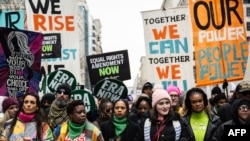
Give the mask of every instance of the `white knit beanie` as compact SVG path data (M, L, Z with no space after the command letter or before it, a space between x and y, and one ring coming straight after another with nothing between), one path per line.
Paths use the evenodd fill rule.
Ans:
M168 95L167 91L161 88L156 88L158 89L155 89L152 95L152 107L154 107L158 101L159 101L166 98L170 101L170 104L172 104L171 98L169 94Z

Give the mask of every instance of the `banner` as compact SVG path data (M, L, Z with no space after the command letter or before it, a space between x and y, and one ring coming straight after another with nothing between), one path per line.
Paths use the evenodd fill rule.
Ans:
M0 95L3 96L16 97L17 92L28 92L26 91L38 93L39 89L39 84L41 77L40 71L41 65L41 55L42 39L43 37L41 33L27 31L21 30L16 30L8 28L0 28L0 91L1 91Z
M197 86L216 85L214 84L223 83L224 79L227 79L227 81L233 81L242 80L244 76L245 71L248 58L248 45L246 36L246 32L244 22L243 5L241 0L222 0L218 1L204 0L189 0L190 12L192 24L194 45L195 49L195 56L196 72Z
M97 82L105 78L110 78L117 79L122 81L131 79L130 72L129 61L128 52L127 50L123 50L121 51L111 52L94 55L86 56L87 63L88 67L90 80L92 85L96 85Z
M153 83L157 83L162 84L165 89L171 84L178 86L181 90L185 91L190 88L195 86L194 73L193 47L191 27L190 22L190 17L185 13L188 13L188 8L178 8L166 9L165 11L161 9L157 10L147 11L141 12L143 20L145 42L146 58L145 65L148 68L143 71L144 76L140 76Z
M27 26L29 30L42 32L44 35L42 59L42 69L43 73L41 82L47 82L46 77L49 74L54 71L63 69L68 70L76 77L77 83L81 84L85 84L84 79L82 79L82 76L85 72L79 70L84 70L82 67L81 63L84 63L84 57L83 53L87 53L84 48L83 43L87 42L87 39L82 39L85 37L79 35L83 35L83 33L79 28L86 29L84 24L77 24L79 18L85 17L86 9L82 8L81 7L77 0L63 0L59 1L47 0L25 0L25 4L27 12ZM49 93L42 90L41 89L40 93ZM88 33L85 29L84 32ZM87 23L89 21L83 21Z
M23 10L12 11L6 10L2 10L0 13L0 27L3 27L17 29L24 29L25 25L25 11Z

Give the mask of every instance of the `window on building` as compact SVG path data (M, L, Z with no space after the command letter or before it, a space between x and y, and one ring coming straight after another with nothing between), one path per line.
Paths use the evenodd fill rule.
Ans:
M250 7L247 7L246 10L246 16L249 17L250 17Z
M250 31L250 22L247 22L247 26L246 24L247 31Z

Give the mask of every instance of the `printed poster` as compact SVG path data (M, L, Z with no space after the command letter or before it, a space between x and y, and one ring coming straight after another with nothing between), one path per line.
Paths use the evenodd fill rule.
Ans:
M26 91L38 93L39 89L39 84L41 77L40 71L41 65L41 55L42 39L43 37L41 33L22 30L16 30L8 28L0 28L0 92L1 90L0 96L16 97L17 92L28 92Z
M145 42L146 58L145 64L147 68L143 77L153 83L162 84L165 89L171 84L178 86L182 91L186 91L190 88L195 86L194 72L193 47L191 27L190 22L190 18L187 13L189 12L188 8L176 8L166 9L165 11L161 9L157 10L147 11L141 12L143 21Z

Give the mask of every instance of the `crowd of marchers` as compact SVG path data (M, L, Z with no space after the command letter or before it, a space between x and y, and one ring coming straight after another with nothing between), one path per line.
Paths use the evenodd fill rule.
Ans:
M161 84L155 84L152 82L146 82L143 86L141 94L135 98L130 97L112 102L108 99L96 98L97 109L93 112L86 112L84 103L80 100L71 100L71 86L65 83L59 85L55 94L45 94L41 97L37 94L28 92L23 94L18 93L17 98L6 97L2 103L2 108L4 115L0 122L0 128L1 132L0 141L221 141L225 140L224 131L226 125L250 125L250 82L242 81L236 87L231 97L229 97L216 85L211 92L211 98L208 98L206 93L200 88L196 87L188 89L186 92L181 91L179 87L171 84L165 90Z

